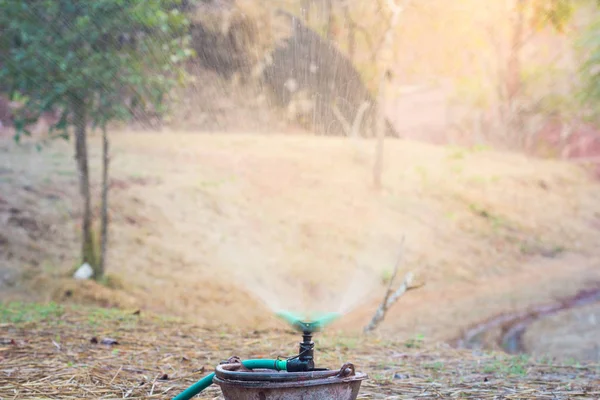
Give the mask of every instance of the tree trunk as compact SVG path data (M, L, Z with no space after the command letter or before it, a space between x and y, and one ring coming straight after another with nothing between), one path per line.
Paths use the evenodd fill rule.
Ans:
M326 25L326 37L329 41L333 40L333 23L334 17L332 0L325 0L325 4L327 20Z
M344 2L344 14L346 22L348 32L347 33L347 45L348 57L351 62L354 62L354 58L356 46L356 28L351 16L349 7L348 2Z
M103 150L102 181L101 227L101 244L99 266L98 264L97 275L103 276L105 271L106 255L108 236L108 200L109 184L108 180L109 172L109 143L105 124L102 128Z
M524 10L524 0L517 0L515 10L515 19L512 25L511 40L509 56L507 64L507 77L506 81L508 102L512 102L521 90L521 71L520 54L523 46Z
M307 25L309 22L310 14L311 0L303 0L301 6L301 14L302 18Z
M376 189L381 189L382 185L383 160L384 150L384 140L386 133L386 125L385 106L387 102L386 89L389 83L387 78L391 76L391 71L394 36L394 31L397 25L402 8L396 5L393 0L388 0L387 4L392 12L389 26L385 33L382 47L383 59L379 61L382 69L379 82L376 116L376 130L377 140L373 173L374 185Z
M520 129L521 122L518 117L517 103L521 90L522 83L521 78L521 62L520 57L522 49L524 45L524 11L525 4L524 0L516 0L514 21L511 26L511 35L510 46L506 69L506 96L504 125L508 135L509 142L515 146L518 142L518 133Z
M80 192L83 202L82 239L82 262L87 263L96 271L96 259L92 231L92 216L90 187L86 136L87 136L86 128L87 118L84 100L77 96L73 96L72 101L72 105L74 113L75 137L76 154L75 157L78 165Z
M377 137L375 157L375 162L373 172L374 185L376 189L381 189L382 185L383 157L384 148L385 128L386 128L385 123L386 118L385 113L385 87L386 75L385 71L380 78L378 98L377 100L376 119L376 133Z

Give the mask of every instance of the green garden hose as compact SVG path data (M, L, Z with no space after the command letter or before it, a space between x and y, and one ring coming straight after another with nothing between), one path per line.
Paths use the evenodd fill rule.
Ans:
M243 366L249 369L269 369L279 371L285 371L287 367L287 360L261 359L242 360ZM189 400L191 399L212 384L215 373L211 373L172 399L175 400Z
M303 317L287 311L282 311L276 314L288 322L293 328L305 334L322 330L324 327L340 317L340 313L328 313L315 316L312 322L303 322ZM288 360L256 359L242 361L243 366L249 369L267 369L279 371L288 371ZM173 398L173 400L189 400L191 399L212 384L215 373L211 373L194 384L180 394ZM298 371L293 366L289 366L291 371ZM310 347L310 358L312 361L312 347ZM310 336L305 336L305 340L310 340ZM310 364L311 369L315 364ZM291 363L298 360L292 360ZM312 342L308 343L312 346Z

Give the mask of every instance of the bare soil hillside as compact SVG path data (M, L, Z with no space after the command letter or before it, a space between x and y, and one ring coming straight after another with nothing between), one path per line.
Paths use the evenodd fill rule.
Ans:
M49 299L131 307L179 316L207 326L226 324L242 327L271 326L273 319L268 308L348 312L335 329L356 330L365 325L376 307L404 239L402 273L414 270L427 285L406 295L391 311L382 327L382 334L400 338L420 334L435 340L453 339L469 326L498 313L520 309L571 294L600 281L598 241L600 237L600 187L582 168L562 162L536 160L513 154L493 152L484 148L449 148L391 139L386 145L384 187L379 193L371 187L372 142L331 138L241 134L228 135L113 132L111 219L108 287L92 283L76 284L65 276L76 266L80 214L76 172L70 143L57 142L39 152L29 145L18 147L8 139L0 143L0 292L3 298ZM91 139L94 190L98 193L100 141Z

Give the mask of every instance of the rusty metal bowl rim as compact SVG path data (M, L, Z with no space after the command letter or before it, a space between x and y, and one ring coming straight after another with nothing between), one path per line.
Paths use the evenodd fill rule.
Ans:
M220 386L230 386L250 388L263 388L267 387L272 389L330 385L357 382L360 386L360 381L368 379L368 375L364 373L355 373L353 369L351 375L343 376L339 376L340 372L335 370L303 372L273 372L269 370L237 371L230 371L240 365L232 364L217 365L215 376L212 381Z
M293 372L281 371L277 372L267 369L260 369L248 370L238 363L225 363L217 366L216 371L216 376L225 380L256 381L280 381L303 380L320 379L332 377L346 378L355 375L355 370L353 365L349 363L344 364L340 370L319 370L303 372Z
M257 388L279 389L286 388L290 388L307 387L346 384L360 384L360 382L368 377L363 373L359 373L354 376L347 378L329 378L308 380L304 381L300 380L285 382L252 381L244 381L224 380L215 376L212 381L222 387L224 386L248 388L248 389Z

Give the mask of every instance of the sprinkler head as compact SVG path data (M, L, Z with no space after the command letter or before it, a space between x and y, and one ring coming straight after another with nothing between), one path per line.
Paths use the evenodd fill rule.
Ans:
M287 322L297 331L304 333L311 333L321 331L332 322L341 316L341 314L336 312L317 315L311 322L304 321L305 317L286 311L281 311L276 314Z
M299 346L299 352L298 356L292 358L287 361L287 372L298 372L315 371L314 354L314 343L312 340L312 333L323 330L323 328L341 315L338 313L330 313L318 316L311 322L305 322L302 317L286 311L282 311L276 314L288 322L293 328L303 334L303 339Z

